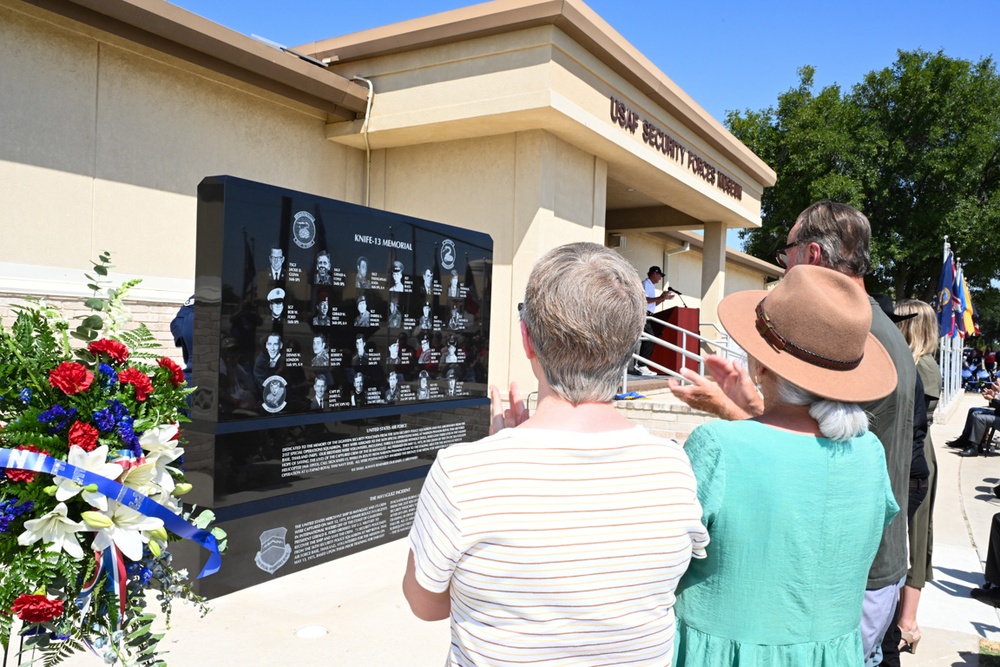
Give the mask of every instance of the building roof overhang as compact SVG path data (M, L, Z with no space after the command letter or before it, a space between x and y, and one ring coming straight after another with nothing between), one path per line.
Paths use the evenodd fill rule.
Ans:
M234 31L162 0L23 0L28 4L206 68L321 111L339 120L351 120L365 111L368 93L367 88L323 68Z
M578 0L495 0L489 2L298 46L297 50L340 67L347 63L362 61L542 26L554 26L586 49L619 76L651 99L702 141L736 165L763 187L773 186L777 178L774 171L736 138L590 8Z

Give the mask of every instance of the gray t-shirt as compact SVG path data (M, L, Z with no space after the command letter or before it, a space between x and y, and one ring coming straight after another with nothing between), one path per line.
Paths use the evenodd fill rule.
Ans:
M895 366L898 378L896 389L888 397L861 405L871 416L870 429L883 444L888 472L894 496L901 510L885 529L868 577L867 589L876 589L897 583L905 576L908 566L906 524L910 466L912 455L914 401L916 371L910 350L898 327L888 318L874 299L869 298L873 313L871 331L887 350Z

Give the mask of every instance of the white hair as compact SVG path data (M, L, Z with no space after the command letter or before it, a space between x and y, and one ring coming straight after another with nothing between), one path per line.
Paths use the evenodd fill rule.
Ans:
M869 429L868 416L858 404L823 399L797 386L785 379L775 375L777 392L780 399L784 404L800 406L809 405L809 415L818 422L820 431L825 437L838 442L843 442L865 433Z

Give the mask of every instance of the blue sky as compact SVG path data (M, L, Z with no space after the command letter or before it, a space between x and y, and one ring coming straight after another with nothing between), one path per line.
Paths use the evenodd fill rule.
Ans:
M816 90L835 83L847 91L868 72L891 66L898 50L942 51L948 56L976 61L984 57L1000 57L1000 0L969 0L959 3L943 3L938 0L841 0L837 3L796 3L778 0L693 2L680 0L589 0L588 5L721 123L729 110L762 109L776 104L777 96L798 84L797 70L804 65L814 66ZM381 0L376 3L347 2L340 0L174 0L174 4L246 35L257 35L289 47L474 4L463 0ZM731 232L728 245L738 248L738 241Z
M1000 4L997 0L969 0L959 3L943 3L937 0L842 0L837 3L803 3L773 0L740 3L724 0L710 2L594 0L586 3L710 113L722 122L728 109L762 109L775 103L778 95L798 83L797 69L807 64L815 67L818 87L837 83L847 90L869 71L889 66L895 59L897 49L943 50L949 56L973 60L1000 55ZM174 4L246 35L256 34L289 47L472 4L462 0L382 0L376 3L345 2L341 0L176 0Z

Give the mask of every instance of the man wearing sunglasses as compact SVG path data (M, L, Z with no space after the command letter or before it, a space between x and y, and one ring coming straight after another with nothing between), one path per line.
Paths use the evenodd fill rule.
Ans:
M881 664L882 654L880 644L892 625L900 588L907 570L906 512L912 444L916 369L905 339L874 299L869 298L872 309L871 332L888 351L896 368L898 380L895 392L878 401L862 404L871 415L871 429L883 444L894 497L902 511L886 528L868 578L863 609L862 636L867 667ZM786 244L777 251L777 263L788 269L800 264L825 266L848 276L864 288L864 277L871 269L869 250L871 226L864 214L849 205L821 200L804 210L788 233ZM670 379L669 385L674 394L689 406L731 420L754 417L763 413L763 403L744 365L709 354L704 365L717 384L690 370L682 369L681 373L691 384L685 385Z

